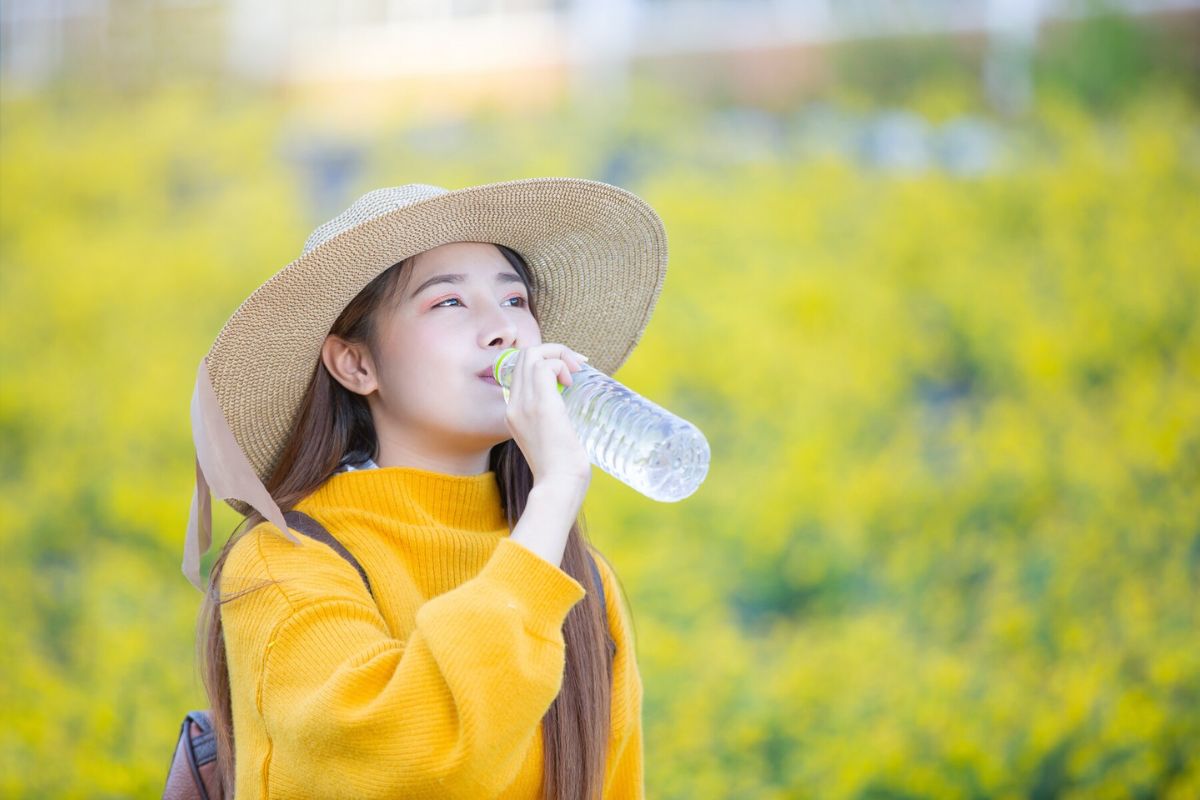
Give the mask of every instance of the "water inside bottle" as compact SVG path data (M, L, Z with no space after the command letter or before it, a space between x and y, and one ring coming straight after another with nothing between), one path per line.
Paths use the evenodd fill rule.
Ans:
M636 394L589 367L573 374L574 383L564 394L564 401L583 443L594 463L617 478L651 498L665 502L681 500L694 492L707 474L710 456L707 441L694 426L647 399Z

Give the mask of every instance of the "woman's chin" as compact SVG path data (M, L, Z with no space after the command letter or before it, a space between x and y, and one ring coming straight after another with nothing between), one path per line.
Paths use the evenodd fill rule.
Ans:
M481 436L490 448L503 443L513 438L512 434L502 420L500 425L481 432Z
M499 445L512 440L512 434L506 430L504 433L495 436L490 445L492 447Z

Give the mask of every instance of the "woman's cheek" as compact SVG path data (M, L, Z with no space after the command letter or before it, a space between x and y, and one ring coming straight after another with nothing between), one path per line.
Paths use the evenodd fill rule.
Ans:
M530 316L521 329L520 340L526 343L525 346L530 346L542 343L540 328L536 320Z

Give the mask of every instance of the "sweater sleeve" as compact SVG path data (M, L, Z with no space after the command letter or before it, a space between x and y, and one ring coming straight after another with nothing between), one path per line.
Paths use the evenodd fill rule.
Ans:
M562 626L568 612L585 594L584 588L565 572L510 539L501 539L491 559L475 577L428 601L416 611L415 628L405 640L395 638L351 569L327 570L338 577L322 589L313 585L314 561L290 560L308 565L303 574L285 575L289 560L258 557L257 568L287 587L273 592L272 624L266 626L250 604L227 603L222 620L235 641L254 640L238 627L257 627L261 646L239 646L239 654L230 653L230 675L258 676L256 705L269 737L271 750L263 780L270 796L479 798L498 793L515 778L544 715L560 690L566 658ZM261 664L235 664L236 657L253 660L257 654ZM242 559L243 575L257 566ZM294 548L277 534L270 538Z
M593 551L600 571L607 601L609 630L617 647L613 665L612 730L609 744L605 785L603 800L641 800L645 797L642 707L643 687L637 661L635 632L630 612L612 567L599 553Z

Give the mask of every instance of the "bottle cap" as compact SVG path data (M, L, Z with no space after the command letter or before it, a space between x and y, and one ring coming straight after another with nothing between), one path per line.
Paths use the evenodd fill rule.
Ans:
M498 384L501 383L500 376L500 367L509 355L514 354L518 352L518 348L508 348L500 353L494 364L493 371L493 375Z

